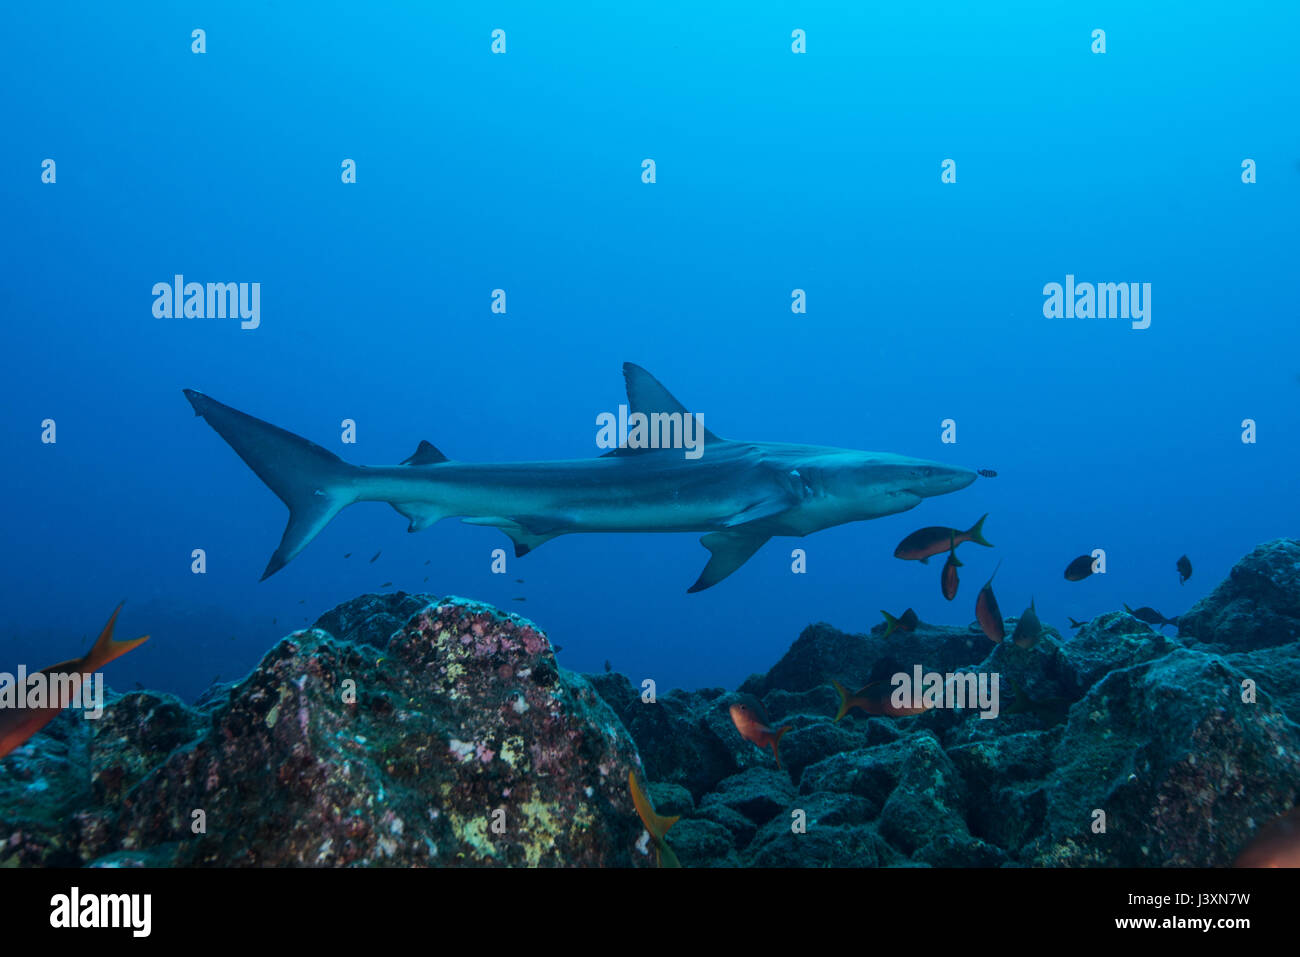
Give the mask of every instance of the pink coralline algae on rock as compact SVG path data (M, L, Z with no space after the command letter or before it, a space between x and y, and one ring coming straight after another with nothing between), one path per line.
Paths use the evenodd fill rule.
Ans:
M399 594L406 610L418 606L380 649L366 613L337 609L321 621L355 622L364 640L315 628L290 635L277 644L181 746L156 756L149 770L134 775L117 808L97 812L98 835L79 855L86 862L232 866L452 865L645 866L649 860L636 849L642 830L625 786L629 768L641 768L634 745L614 713L582 677L559 669L546 636L529 622L478 603L451 598L414 603Z

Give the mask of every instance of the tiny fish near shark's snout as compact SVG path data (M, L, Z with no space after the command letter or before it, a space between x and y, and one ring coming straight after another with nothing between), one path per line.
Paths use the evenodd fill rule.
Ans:
M285 566L346 506L363 501L387 502L409 521L408 531L420 531L444 518L458 516L468 524L499 527L514 542L516 557L559 535L583 532L700 532L711 557L690 592L709 588L739 568L772 536L802 536L847 522L868 520L912 509L924 499L963 489L977 478L971 470L892 454L783 443L731 441L703 429L703 455L693 459L672 448L619 448L591 459L488 464L454 462L425 440L400 466L355 467L318 445L188 388L184 393L191 405L290 509L288 525L263 574L263 580ZM624 363L629 409L653 421L684 420L690 413L656 379L638 365Z

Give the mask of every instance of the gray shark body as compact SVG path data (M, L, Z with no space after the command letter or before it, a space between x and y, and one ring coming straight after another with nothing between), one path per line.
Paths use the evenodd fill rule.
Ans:
M772 536L802 536L835 525L881 517L910 509L926 498L964 488L977 477L969 470L891 454L792 444L731 441L706 432L701 457L688 459L681 449L623 449L592 459L486 464L453 462L426 441L401 466L354 467L318 445L189 389L184 392L192 406L287 505L291 515L280 544L263 573L263 580L293 559L344 506L363 501L386 502L409 520L409 531L419 531L444 518L458 516L470 524L497 526L513 540L517 557L558 535L585 532L701 532L712 557L689 592L707 588L733 573ZM684 407L646 371L628 362L624 368L631 412L686 414Z

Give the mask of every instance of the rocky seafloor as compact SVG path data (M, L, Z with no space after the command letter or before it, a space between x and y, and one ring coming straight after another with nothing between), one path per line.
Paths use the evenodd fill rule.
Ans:
M548 636L526 619L465 599L396 593L358 597L276 644L247 678L213 687L192 705L150 690L110 696L97 722L65 713L0 763L0 866L653 865L654 857L628 791L628 771L636 770L660 814L681 816L667 837L683 866L1226 866L1263 825L1295 805L1300 789L1300 540L1281 539L1256 547L1213 592L1180 618L1177 638L1121 611L1098 616L1067 639L1049 627L1033 647L990 643L977 629L920 624L911 632L848 634L822 623L809 626L766 674L751 676L737 689L672 690L650 701L622 674L579 675L558 666ZM998 672L1003 712L987 721L974 710L935 710L909 717L866 716L856 710L837 723L833 679L854 687L915 663L935 672ZM781 742L781 763L740 736L727 711L731 703L756 698L773 724L793 726ZM1012 679L1035 705L1013 710Z

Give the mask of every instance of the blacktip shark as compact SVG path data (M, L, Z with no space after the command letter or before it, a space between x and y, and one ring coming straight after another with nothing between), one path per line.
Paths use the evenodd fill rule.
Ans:
M454 462L425 440L405 462L391 467L354 466L316 444L189 389L183 392L195 410L290 509L287 527L263 574L263 581L294 559L343 507L362 501L387 502L409 521L408 532L420 531L447 517L460 517L469 524L499 527L514 543L517 558L558 535L586 532L706 532L700 541L712 555L690 592L702 591L732 574L772 536L803 536L844 523L874 519L909 510L925 499L959 490L976 480L974 471L894 454L795 444L725 440L704 429L702 454L692 460L678 448L619 448L590 459L481 464ZM685 407L642 367L625 362L624 373L631 413L688 416Z

